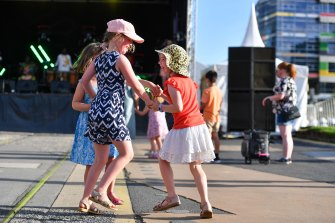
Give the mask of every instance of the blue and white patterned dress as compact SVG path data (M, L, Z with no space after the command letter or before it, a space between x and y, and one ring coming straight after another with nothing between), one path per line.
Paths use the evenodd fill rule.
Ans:
M70 157L70 159L72 162L84 165L92 165L94 161L95 154L94 151L93 144L88 138L84 136L84 133L87 127L88 117L88 113L86 112L80 112L79 116L77 121L75 134L74 141L71 152ZM118 152L116 148L112 143L110 146L110 151L109 156L112 157L116 157L118 156ZM83 102L87 104L91 103L90 102L90 99L88 94L85 94ZM93 87L95 91L97 90L97 86L93 86Z
M88 124L85 134L92 141L99 144L111 144L112 140L119 141L131 140L130 138L129 131L125 123L124 112L124 105L125 95L124 82L125 80L123 76L116 68L116 62L120 55L117 51L108 52L106 51L98 56L94 61L98 87L98 91L96 96L92 102L91 107L89 111Z

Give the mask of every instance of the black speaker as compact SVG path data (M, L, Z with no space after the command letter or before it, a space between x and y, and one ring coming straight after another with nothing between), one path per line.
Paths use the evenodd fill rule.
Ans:
M18 80L16 84L16 91L20 93L36 93L38 89L38 84L36 80Z
M228 131L242 131L250 129L273 131L275 130L275 116L272 112L272 106L269 100L264 108L262 105L262 99L267 96L274 93L271 91L260 91L256 92L250 91L230 91L228 95Z
M243 131L249 129L261 129L269 131L275 131L275 118L270 103L264 108L261 103L263 98L273 94L272 89L275 83L275 48L246 47L229 47L228 79L228 131Z
M5 92L8 93L14 93L15 91L15 81L13 80L8 80L2 79L4 80L0 80L0 92L5 93Z
M51 81L50 85L50 89L51 93L70 93L70 83L67 81L62 81L54 80L52 81Z
M272 89L275 83L275 48L264 48L242 47L230 47L229 50L228 78L228 89L243 90L247 90L251 89L256 90L268 90Z

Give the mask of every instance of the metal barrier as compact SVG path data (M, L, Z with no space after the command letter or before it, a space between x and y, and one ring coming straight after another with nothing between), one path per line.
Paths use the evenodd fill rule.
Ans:
M335 97L313 104L308 104L307 107L307 114L308 126L325 126L323 127L331 126L335 126Z

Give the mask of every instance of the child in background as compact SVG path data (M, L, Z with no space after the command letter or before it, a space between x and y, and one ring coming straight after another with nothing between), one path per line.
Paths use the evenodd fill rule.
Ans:
M215 150L215 157L214 162L220 162L219 151L220 153L220 142L218 134L220 126L220 111L222 104L223 98L223 94L216 84L217 76L217 71L208 71L205 76L206 78L207 87L204 91L201 98L201 108L203 111L203 116L207 126L211 135Z
M143 111L140 111L137 107L135 111L138 115L145 116L148 112L148 118L147 137L149 138L150 142L150 152L148 155L149 158L156 159L158 158L158 154L162 146L162 139L163 141L166 135L167 135L168 131L167 123L165 117L165 113L163 112L154 111L150 109L146 106ZM162 98L158 98L155 100L159 100L161 104L164 100Z
M160 50L156 50L159 54L159 64L163 72L169 75L169 79L164 82L164 91L162 96L167 100L169 104L162 104L155 102L152 108L156 111L169 112L173 114L174 123L173 127L167 135L159 154L159 165L161 173L168 195L162 202L153 208L154 211L162 211L180 205L180 201L178 195L176 194L172 168L170 163L188 163L201 199L200 209L201 207L200 218L212 218L212 208L208 198L207 179L206 175L201 166L201 162L209 162L213 160L215 156L213 150L214 150L210 135L200 111L197 99L197 85L189 76L188 70L189 60L187 53L183 48L174 44L172 44Z
M84 137L84 133L87 127L88 117L88 111L90 107L90 100L89 96L85 93L80 80L77 86L73 97L72 104L73 109L79 111L80 113L78 117L76 128L74 141L71 152L70 159L73 162L86 166L84 174L84 182L86 182L87 176L92 164L93 164L95 155L92 142L86 137ZM74 66L77 72L83 73L87 67L97 55L99 55L103 50L100 43L91 43L84 48ZM95 207L91 201L89 202L81 202L79 205L79 211L83 212L87 212L95 214L99 214L102 212L97 208ZM110 198L114 204L122 204L122 201L113 193L114 181L109 188L109 194ZM118 156L118 152L112 143L110 149L109 155L109 159L106 167L112 162L114 158ZM96 79L94 76L90 81L96 92L97 89L97 84Z

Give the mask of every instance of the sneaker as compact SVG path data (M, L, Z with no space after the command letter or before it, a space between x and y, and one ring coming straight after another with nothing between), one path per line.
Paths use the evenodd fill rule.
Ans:
M292 163L292 159L291 158L285 159L287 158L281 158L277 161L282 163L291 164Z
M150 159L158 159L159 155L159 153L157 152L152 152L149 156Z
M218 157L214 158L215 159L211 162L214 163L221 163L221 159Z

